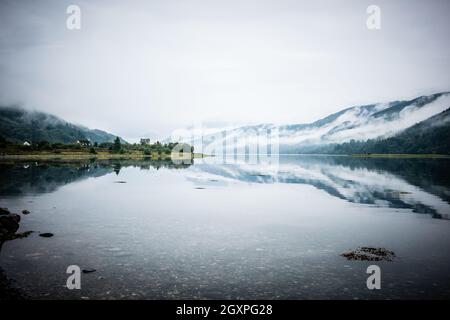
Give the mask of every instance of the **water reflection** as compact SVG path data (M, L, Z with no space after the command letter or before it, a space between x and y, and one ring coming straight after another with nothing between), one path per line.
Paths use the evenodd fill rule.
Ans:
M151 299L226 299L371 298L375 299L448 297L450 290L448 268L450 259L448 221L433 220L428 217L449 218L449 160L413 159L359 159L348 157L314 156L283 156L276 167L261 163L254 165L242 163L220 164L213 158L195 159L195 163L177 164L167 161L92 161L72 163L0 163L0 206L16 212L26 209L32 212L21 220L21 231L36 231L27 238L7 242L0 255L0 264L6 274L35 298L40 298ZM391 263L383 263L384 290L369 291L366 286L366 263L344 260L339 254L362 246L381 247L394 251L399 259ZM83 291L67 290L63 285L67 281L66 267L73 264L98 271L84 277ZM38 232L52 232L53 238L39 237ZM426 214L419 215L407 214L412 211Z
M275 169L264 164L256 165L237 164L217 165L205 163L193 167L197 170L211 175L193 178L200 184L220 177L224 180L236 180L253 183L270 183L307 184L324 191L330 195L351 202L383 207L410 209L414 212L430 214L435 218L448 219L450 214L450 173L448 169L450 164L449 159L399 159L359 158L339 156L285 156L280 158L279 166Z
M158 170L162 168L175 169L183 169L188 168L194 162L178 164L174 163L170 160L156 160L146 159L144 160L120 160L61 162L36 162L0 163L0 196L17 196L52 192L64 185L91 177L99 177L114 172L119 175L121 169L125 167L135 167L144 170L148 170L152 168Z
M402 209L410 209L414 212L429 214L436 218L450 219L450 173L448 169L450 163L449 159L401 159L359 158L336 156L282 156L276 169L263 164L253 165L244 163L218 164L211 159L197 160L197 164L191 163L176 164L169 160L131 160L97 161L66 163L48 163L26 162L13 164L9 163L0 164L0 196L18 196L22 195L53 192L60 186L91 177L99 177L113 172L118 175L123 167L136 167L142 170L157 169L190 169L183 172L189 180L200 186L227 186L232 181L261 184L275 183L292 184L308 184L330 195L354 203Z

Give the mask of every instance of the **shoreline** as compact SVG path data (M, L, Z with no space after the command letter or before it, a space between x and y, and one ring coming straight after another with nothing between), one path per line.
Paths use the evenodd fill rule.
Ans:
M413 158L444 159L450 159L450 155L440 154L352 154L349 156L357 158L409 158Z
M104 151L100 151L95 154L87 152L78 152L74 151L54 153L55 152L41 152L37 151L32 153L0 153L0 161L71 161L94 160L179 160L184 160L199 159L214 156L200 153L190 153L186 154L170 153L159 153L145 154L142 152L116 153L112 153ZM371 154L280 154L278 155L299 156L309 155L320 156L340 156L358 158L384 158L397 159L401 158L418 159L450 159L450 155L442 154L382 154L375 153Z
M97 154L93 154L84 152L63 152L59 153L43 152L36 152L38 153L4 154L0 154L0 161L40 161L42 160L63 161L94 160L144 160L148 159L153 160L183 160L198 159L206 157L206 155L198 153L193 153L185 155L167 153L161 154L153 153L150 155L146 155L142 152L136 152L121 154L117 154L106 152L98 152Z

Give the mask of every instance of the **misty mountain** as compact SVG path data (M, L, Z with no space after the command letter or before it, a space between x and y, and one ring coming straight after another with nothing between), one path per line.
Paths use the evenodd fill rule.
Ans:
M202 145L204 153L214 153L214 150L233 150L249 152L256 152L256 145L260 147L265 145L264 139L280 149L272 151L283 153L298 153L329 152L331 147L353 141L363 142L376 139L380 140L394 137L409 128L442 112L450 107L450 92L444 92L425 96L421 96L411 100L389 102L350 107L309 124L295 124L283 125L265 124L244 126L201 136L185 136L184 140L194 145L198 151ZM429 123L425 123L421 128L428 127ZM411 130L418 130L418 126ZM430 122L437 120L430 119Z
M58 142L63 143L74 143L78 140L83 139L87 139L94 143L112 142L117 136L104 131L96 129L90 129L83 126L73 124L55 116L47 113L36 111L30 111L17 107L0 107L0 136L13 142L22 143L25 141L36 142L44 140L54 143Z
M390 138L384 139L373 139L366 141L354 141L332 146L327 150L323 149L322 152L341 154L368 153L416 153L429 154L433 153L442 154L450 154L450 108L441 113L419 123Z

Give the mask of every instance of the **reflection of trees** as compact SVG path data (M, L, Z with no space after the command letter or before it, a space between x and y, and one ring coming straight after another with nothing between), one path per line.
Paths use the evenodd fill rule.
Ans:
M100 176L105 174L109 171L105 168L101 168L89 163L74 163L70 164L54 163L44 163L25 162L13 164L0 164L0 195L17 195L27 193L37 193L50 192L56 189L60 186L76 181L85 177L94 176Z
M170 160L156 160L146 159L144 160L107 160L64 162L57 161L49 162L29 162L0 163L0 195L17 195L52 192L61 186L90 177L97 177L102 176L111 172L120 173L121 168L126 167L136 167L144 170L165 168L170 169L184 169L194 164L192 159L190 163L176 164Z
M150 158L146 158L141 160L135 160L131 159L127 160L116 160L102 161L101 163L106 166L111 165L120 169L122 167L134 167L139 168L143 170L148 170L152 168L158 170L161 168L174 169L184 169L189 167L194 164L193 159L183 160L183 163L176 163L169 159L161 159L155 160Z
M120 163L117 163L113 165L113 171L117 174L115 175L119 175L120 171L120 170L122 166Z

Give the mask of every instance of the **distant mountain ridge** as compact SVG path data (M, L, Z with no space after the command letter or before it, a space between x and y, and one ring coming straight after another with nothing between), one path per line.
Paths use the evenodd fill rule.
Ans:
M177 142L184 142L194 145L196 151L209 154L218 149L230 151L232 149L247 152L257 144L261 146L260 139L255 143L255 137L267 139L277 144L279 153L443 153L450 154L450 120L449 122L450 92L442 92L407 100L350 107L308 124L288 124L279 126L272 124L249 125L202 135L188 134L184 137L177 137ZM0 136L8 140L21 143L25 141L36 142L44 140L51 142L73 143L81 139L87 139L94 143L112 142L117 136L101 130L73 124L53 115L37 111L29 111L16 107L0 107Z
M86 127L70 123L60 118L50 114L38 111L29 111L19 107L6 107L0 106L0 136L10 141L18 143L23 143L24 141L37 142L45 140L51 143L74 143L81 139L85 139L89 140L93 143L113 142L116 137L116 135L97 129L90 129Z
M208 151L221 148L225 150L238 149L243 147L250 148L255 136L276 139L280 153L321 153L333 151L332 146L348 143L352 141L365 142L371 140L379 140L391 138L399 134L405 130L442 112L450 107L450 92L441 92L408 100L379 103L350 107L308 124L290 124L278 126L273 124L264 124L243 126L234 129L193 138L188 136L184 141L193 144L198 151L201 146ZM433 141L435 145L439 141Z

